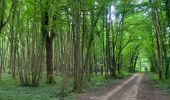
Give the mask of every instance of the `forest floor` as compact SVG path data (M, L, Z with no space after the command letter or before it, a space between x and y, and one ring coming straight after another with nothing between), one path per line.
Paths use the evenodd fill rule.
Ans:
M170 100L170 95L162 92L155 88L153 83L147 75L143 73L137 73L130 77L125 78L117 81L116 83L103 87L99 88L95 90L91 91L81 94L76 98L79 100Z

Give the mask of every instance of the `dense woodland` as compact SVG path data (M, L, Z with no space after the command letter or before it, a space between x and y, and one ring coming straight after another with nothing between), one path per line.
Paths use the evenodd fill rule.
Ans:
M61 93L65 93L67 91L69 80L72 79L72 91L76 93L81 93L88 82L90 82L92 77L100 75L107 79L111 78L115 78L125 71L129 73L144 70L155 72L159 77L160 80L170 78L170 0L0 0L0 77L4 77L5 73L9 74L10 76L19 81L21 86L31 86L38 87L41 81L45 76L46 82L43 84L57 84L56 76L62 77L62 84L60 84ZM0 78L0 83L4 81Z

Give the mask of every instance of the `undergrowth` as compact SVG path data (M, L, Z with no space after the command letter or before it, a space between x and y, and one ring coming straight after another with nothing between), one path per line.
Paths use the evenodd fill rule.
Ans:
M170 79L165 79L159 80L159 78L157 74L150 72L148 73L151 79L154 83L155 87L165 92L166 92L170 93Z
M64 98L60 96L60 91L62 82L62 78L60 75L56 75L55 78L56 84L48 85L45 84L45 76L44 78L40 80L40 84L36 87L27 87L21 86L19 80L17 76L15 79L11 77L12 76L6 73L3 73L2 76L3 76L0 82L0 100L76 100L76 93L75 95L72 91L71 93L73 86L73 79L70 79L68 83L68 87L66 93L66 97L64 97ZM117 80L123 77L126 77L130 75L129 73L125 72L122 71L122 72L118 74L117 78L109 78L107 79L102 75L93 76L91 79L91 81L87 82L87 83L84 88L84 90L88 91L100 88L101 87L103 87L107 85L112 84Z

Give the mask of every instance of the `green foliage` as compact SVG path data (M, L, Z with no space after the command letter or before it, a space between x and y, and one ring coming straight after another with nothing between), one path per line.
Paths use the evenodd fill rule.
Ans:
M126 70L122 70L118 73L117 77L120 78L124 78L132 75L132 73L130 73Z
M0 99L23 99L23 98L36 100L37 99L59 99L60 91L62 86L64 93L65 91L69 99L74 98L74 94L68 92L72 91L73 85L77 82L73 82L73 78L79 78L74 80L80 80L84 78L83 74L91 77L91 81L87 83L88 77L83 84L83 82L79 82L77 86L82 83L81 86L88 90L95 89L99 87L114 83L117 79L105 79L104 74L114 74L109 76L120 78L123 78L131 75L130 71L134 72L137 70L141 70L147 68L152 68L156 71L158 67L158 57L156 45L156 36L154 26L154 19L158 18L159 20L156 26L160 26L161 57L166 60L161 62L167 63L170 57L169 54L170 48L169 44L170 38L169 32L167 30L168 17L166 14L165 6L162 1L157 2L150 5L148 0L16 0L17 2L13 9L11 11L11 16L9 16L9 20L0 32L5 34L0 34L0 57L2 61L0 63L0 70L12 70L17 79L12 79L9 75L5 74L2 75L2 82L0 82ZM64 73L64 75L55 76L56 84L50 85L44 85L46 78L45 68L47 59L51 59L57 73ZM24 76L25 82L39 75L38 73L43 74L43 79L40 79L39 85L38 87L23 87L19 86L18 72L19 74ZM0 1L0 26L7 19L10 12L11 2L10 0L2 0L6 2L4 5ZM56 37L54 40L51 38L46 38L46 40L51 39L53 43L45 43L48 44L52 44L53 57L47 57L45 50L49 49L44 46L44 40L47 35ZM151 74L151 78L158 84L158 87L169 90L170 86L167 84L169 80L158 81L158 76L155 74ZM152 18L152 14L151 10L152 6L157 10L158 15ZM94 72L99 73L100 70L102 74L93 77ZM114 17L111 22L108 17ZM42 33L43 29L48 32ZM80 51L78 56L76 51ZM79 62L81 66L76 66ZM163 66L164 70L168 66ZM77 72L75 71L78 69L82 69ZM2 11L4 7L4 15ZM109 11L114 9L114 11Z

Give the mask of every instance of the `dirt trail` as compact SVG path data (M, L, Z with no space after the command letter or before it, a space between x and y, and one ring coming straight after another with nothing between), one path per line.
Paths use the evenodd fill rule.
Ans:
M88 93L80 95L78 98L78 100L170 100L170 97L167 95L159 92L155 90L152 83L146 75L142 73L138 73L131 76L131 77L120 80L114 84L111 85Z

